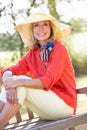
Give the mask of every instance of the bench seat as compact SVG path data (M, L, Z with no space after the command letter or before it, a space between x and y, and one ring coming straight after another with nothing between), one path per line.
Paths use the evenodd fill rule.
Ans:
M75 130L75 128L73 127L87 123L87 113L81 113L83 114L78 114L74 116L69 117L67 118L54 121L41 120L40 118L37 118L39 117L30 120L26 120L18 123L14 123L6 126L4 129L5 130L63 130L67 128L69 130Z

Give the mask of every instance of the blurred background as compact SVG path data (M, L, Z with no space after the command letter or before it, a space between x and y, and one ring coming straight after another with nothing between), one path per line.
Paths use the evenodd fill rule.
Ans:
M86 16L87 8L87 0L0 0L0 66L4 68L9 66L10 65L14 64L27 52L29 48L25 47L20 37L16 31L15 33L14 27L18 24L26 20L28 16L32 13L37 11L41 12L45 11L46 13L50 13L60 21L61 22L70 25L72 29L70 34L67 38L63 43L64 44L65 44L69 51L72 61L75 70L75 74L77 81L79 77L85 76L85 80L87 80L86 75L87 77L87 14Z

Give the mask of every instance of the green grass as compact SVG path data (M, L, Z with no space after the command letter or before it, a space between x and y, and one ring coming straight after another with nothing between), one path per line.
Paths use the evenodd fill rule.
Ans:
M1 65L4 69L5 68L12 65L16 63L19 58L20 58L19 53L18 51L6 51L4 52L0 52L0 67Z

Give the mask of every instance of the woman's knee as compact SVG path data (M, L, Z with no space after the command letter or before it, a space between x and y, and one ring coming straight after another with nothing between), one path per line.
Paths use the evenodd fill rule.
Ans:
M21 86L17 88L17 94L18 102L22 105L25 100L26 96L26 88L23 86Z

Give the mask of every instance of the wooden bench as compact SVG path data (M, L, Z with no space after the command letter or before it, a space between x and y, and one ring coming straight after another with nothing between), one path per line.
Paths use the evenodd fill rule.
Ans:
M21 115L19 111L16 116L17 122L18 123L13 123L5 126L4 129L5 130L62 130L66 129L71 130L75 130L75 127L81 125L86 124L87 122L87 111L86 113L78 114L77 115L62 119L54 121L43 120L38 117L35 117L33 112L28 109L27 108L27 112L29 116L29 119L22 121ZM87 87L83 87L85 88L81 88L77 89L77 93L80 94L87 94Z

